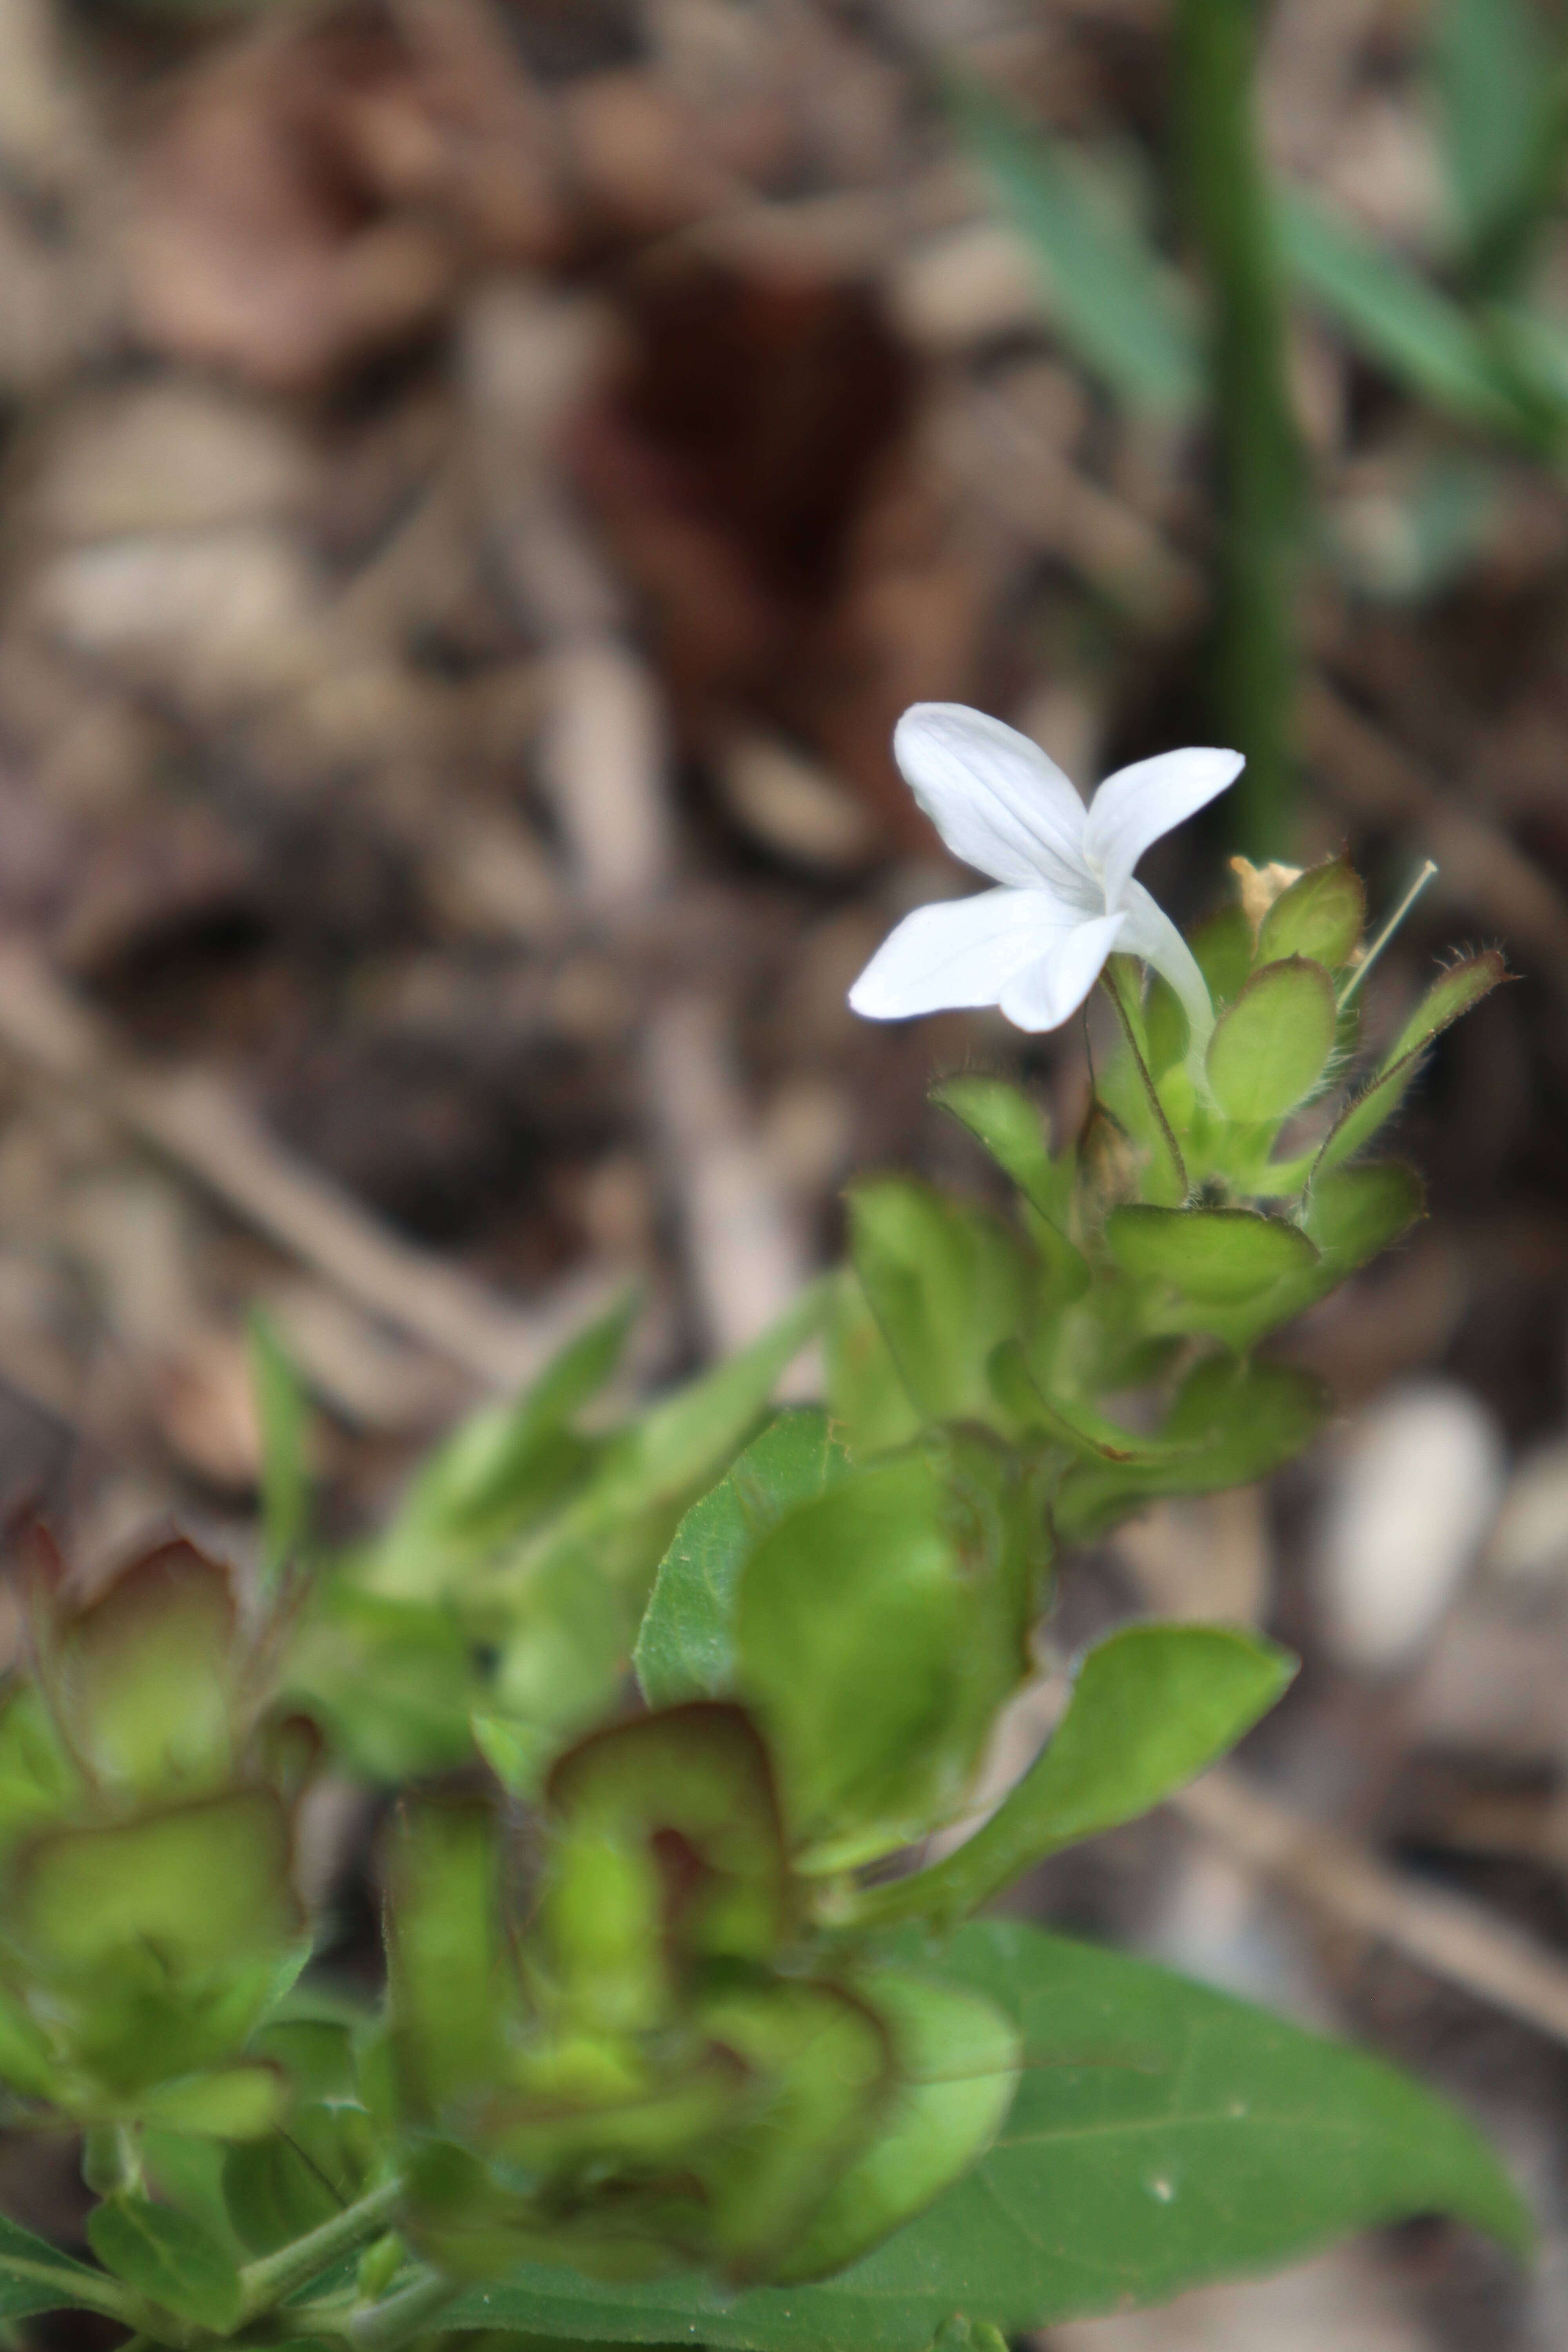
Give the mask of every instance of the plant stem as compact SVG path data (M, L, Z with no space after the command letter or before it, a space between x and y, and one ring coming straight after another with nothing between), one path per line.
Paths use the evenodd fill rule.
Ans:
M439 2315L462 2294L462 2285L432 2270L384 2300L357 2315L350 2323L346 2332L349 2343L359 2352L399 2352L399 2347L429 2330Z
M1425 862L1380 933L1362 958L1340 996L1339 1004L1342 1011L1352 1003L1373 966L1429 882L1439 870L1435 862L1429 859Z
M402 2200L403 2182L386 2182L304 2237L248 2264L239 2273L245 2295L244 2311L247 2320L265 2311L383 2231Z
M1258 0L1179 0L1176 27L1181 161L1193 228L1206 267L1213 309L1212 357L1217 424L1221 520L1215 625L1215 703L1225 734L1247 758L1229 806L1248 854L1269 856L1288 847L1296 782L1295 718L1297 671L1295 592L1305 477L1287 387L1283 279L1268 188L1256 149L1251 100Z
M130 2326L132 2300L128 2291L108 2274L73 2266L56 2266L5 2252L5 2268L6 2275L37 2282L53 2291L60 2291L60 2309L94 2309Z

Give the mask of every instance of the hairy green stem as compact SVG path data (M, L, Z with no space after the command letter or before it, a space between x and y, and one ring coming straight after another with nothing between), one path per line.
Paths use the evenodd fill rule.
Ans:
M1212 363L1217 422L1221 529L1215 635L1216 699L1224 737L1247 756L1229 806L1232 822L1250 855L1272 855L1288 847L1296 781L1295 714L1297 678L1295 592L1301 530L1304 475L1286 383L1284 282L1268 184L1257 152L1252 113L1258 0L1179 0L1176 30L1181 159L1193 229L1206 266L1212 308Z
M403 2182L396 2180L382 2185L309 2234L246 2266L240 2274L247 2319L265 2311L381 2233L396 2210L403 2196Z
M58 2267L5 2252L5 2263L6 2276L36 2281L49 2289L61 2292L61 2309L93 2309L130 2326L132 2299L129 2292L109 2275L81 2268Z
M445 2309L463 2293L461 2284L430 2270L382 2302L354 2315L346 2331L348 2341L359 2352L395 2352L416 2337L429 2332Z

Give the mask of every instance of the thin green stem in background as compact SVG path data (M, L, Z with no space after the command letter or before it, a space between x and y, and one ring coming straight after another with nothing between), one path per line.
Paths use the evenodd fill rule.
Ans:
M1245 752L1248 763L1230 799L1229 813L1242 845L1255 856L1288 848L1296 786L1295 709L1297 698L1296 583L1302 521L1303 467L1287 390L1283 279L1269 194L1257 152L1252 100L1258 16L1256 0L1179 0L1176 21L1179 160L1191 225L1205 265L1212 311L1212 357L1221 517L1215 629L1215 698L1222 738Z

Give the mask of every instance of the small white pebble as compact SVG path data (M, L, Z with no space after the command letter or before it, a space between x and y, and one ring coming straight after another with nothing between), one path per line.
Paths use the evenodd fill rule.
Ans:
M1473 1392L1451 1381L1427 1381L1403 1386L1362 1418L1334 1464L1315 1544L1317 1583L1326 1639L1342 1663L1371 1674L1393 1672L1412 1663L1439 1622L1480 1549L1501 1499L1505 1461L1502 1438L1491 1415Z
M1511 1479L1488 1546L1485 1565L1489 1573L1514 1586L1545 1590L1568 1584L1568 1439L1557 1439L1536 1447L1521 1461Z

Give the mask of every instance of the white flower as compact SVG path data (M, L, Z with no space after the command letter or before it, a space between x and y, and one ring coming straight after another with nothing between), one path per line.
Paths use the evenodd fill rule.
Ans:
M1215 1020L1209 992L1189 948L1132 871L1151 845L1227 788L1245 764L1238 752L1201 747L1173 751L1124 768L1103 782L1087 809L1068 779L1033 741L992 718L960 705L929 703L907 710L895 730L894 753L903 775L952 853L1002 886L971 897L921 908L898 926L854 984L848 1003L862 1016L887 1021L952 1008L997 1005L1015 1025L1034 1033L1058 1027L1082 1003L1113 950L1145 959L1168 980L1186 1011L1194 1049L1205 1045Z

